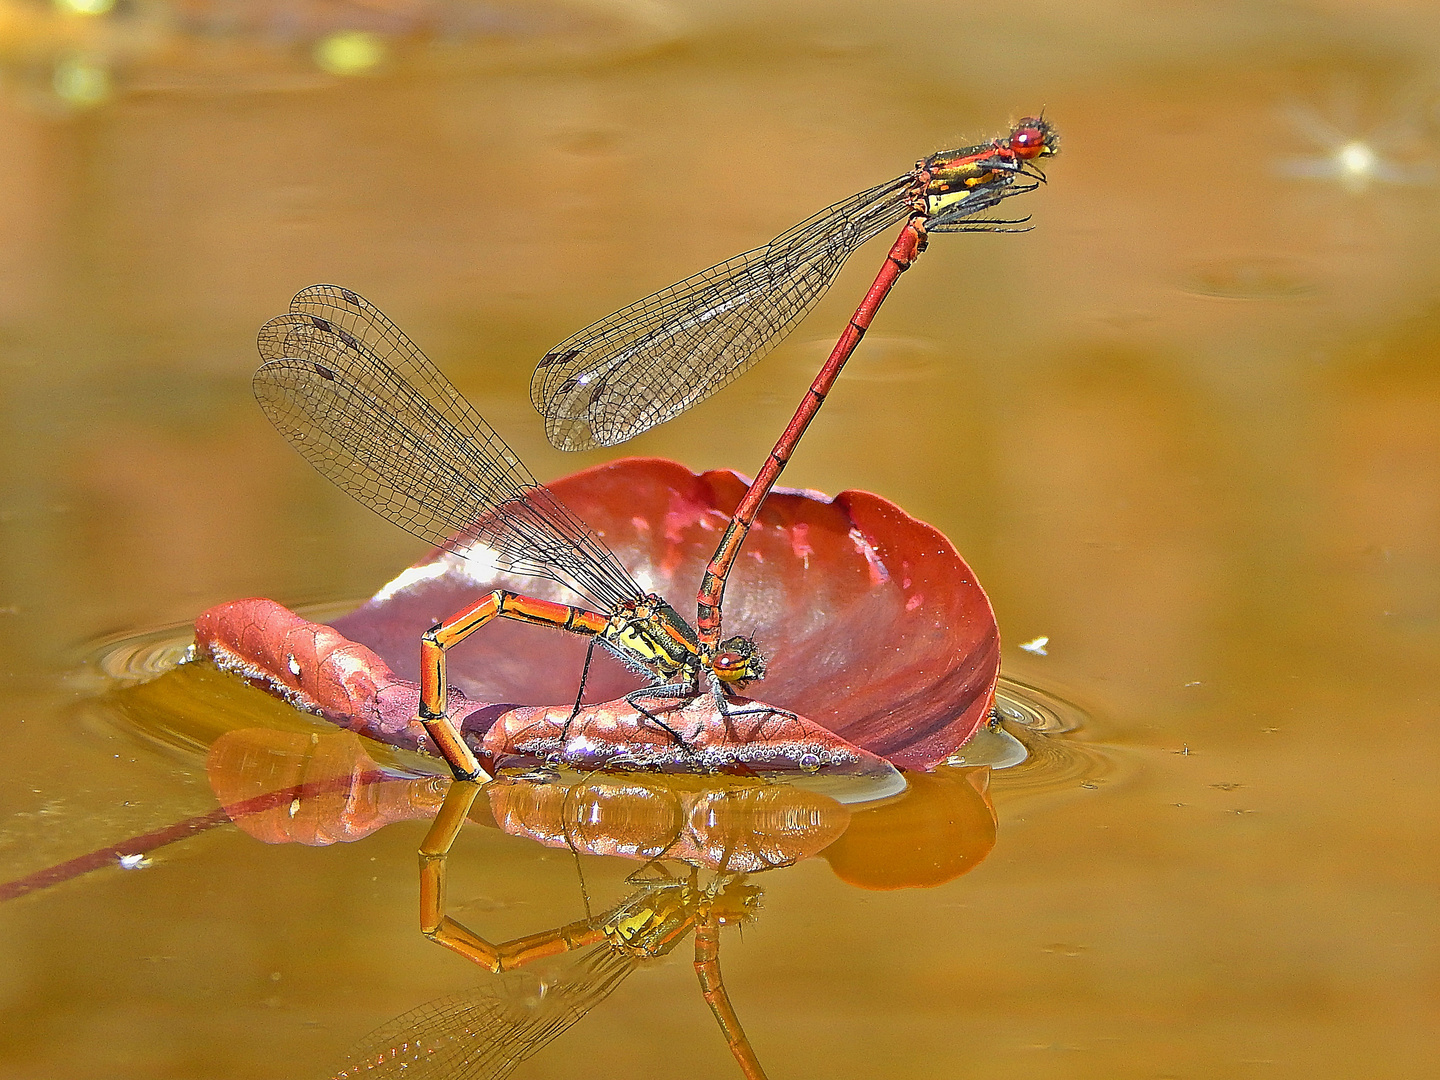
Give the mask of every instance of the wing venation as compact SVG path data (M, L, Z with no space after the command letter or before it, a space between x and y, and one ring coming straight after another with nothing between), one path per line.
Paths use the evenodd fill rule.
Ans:
M298 293L288 313L268 322L259 333L258 346L264 362L254 376L254 393L273 424L319 472L356 499L413 534L464 557L483 547L502 570L559 581L605 611L644 593L589 528L534 478L515 454L407 336L375 308L352 291L319 284Z

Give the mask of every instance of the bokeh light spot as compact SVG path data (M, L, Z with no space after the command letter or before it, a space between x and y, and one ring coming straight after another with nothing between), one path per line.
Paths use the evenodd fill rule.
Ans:
M386 43L380 36L366 31L350 30L334 33L324 38L315 46L314 57L317 65L328 73L336 75L356 75L372 71L385 61L388 51Z
M53 76L53 89L57 96L68 104L78 107L93 107L109 99L112 90L109 72L102 66L89 59L80 57L70 57L59 61L56 65Z
M1356 179L1369 178L1375 170L1379 158L1365 142L1353 141L1342 146L1337 153L1337 161L1343 174Z
M115 0L55 0L55 7L61 11L71 13L92 16L107 14L115 7Z

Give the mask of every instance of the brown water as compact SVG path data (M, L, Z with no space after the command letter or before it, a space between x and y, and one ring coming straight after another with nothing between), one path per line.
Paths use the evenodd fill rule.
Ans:
M940 237L899 287L785 477L795 486L873 489L947 532L988 586L1006 642L1005 672L1081 707L1081 730L1037 738L1041 759L990 778L998 839L973 872L930 890L861 891L816 858L766 875L759 919L723 940L730 995L770 1077L1413 1077L1433 1073L1437 993L1436 734L1440 697L1440 23L1433 3L1186 6L656 3L139 5L90 21L13 0L0 5L0 561L0 689L9 781L0 792L0 880L10 880L216 807L196 749L143 737L96 704L98 640L186 620L217 601L262 594L294 606L366 596L422 547L327 486L273 433L249 396L254 330L311 281L338 281L370 296L417 339L544 479L601 459L551 451L527 399L529 372L548 346L616 306L768 238L822 205L903 170L929 150L997 132L1044 104L1065 140L1025 236ZM225 826L0 906L0 1076L247 1077L329 1076L359 1037L397 1014L491 978L416 932L415 852L427 825L413 820L331 848L265 844ZM688 945L639 971L515 1076L739 1076L696 985ZM753 471L883 256L863 250L821 307L750 377L623 450ZM532 933L585 915L575 858L489 829L466 829L452 861L458 913L496 938ZM389 53L367 75L326 75L311 53L337 29L384 31ZM600 907L623 900L633 865L587 856L584 883Z

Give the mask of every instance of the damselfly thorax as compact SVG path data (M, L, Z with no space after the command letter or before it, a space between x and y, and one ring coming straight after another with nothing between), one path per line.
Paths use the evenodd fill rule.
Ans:
M703 651L695 632L674 607L656 594L648 594L639 601L624 601L611 615L599 637L600 642L614 655L641 673L668 683L698 686L702 675L707 673L725 685L740 689L765 675L765 659L751 639L739 636L725 639L714 652Z

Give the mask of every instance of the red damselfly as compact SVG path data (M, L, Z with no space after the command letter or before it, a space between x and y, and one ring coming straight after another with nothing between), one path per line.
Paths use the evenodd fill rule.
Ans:
M406 530L462 557L484 552L500 569L559 582L600 611L496 590L425 633L421 639L421 722L458 778L483 776L482 767L447 713L446 651L495 617L510 618L591 637L652 683L638 696L693 697L705 671L723 708L725 688L739 689L764 675L764 659L749 638L735 637L702 655L695 631L667 601L642 589L603 542L549 490L539 484L505 443L408 337L374 306L350 290L318 284L296 294L289 312L265 324L257 340L264 362L254 376L255 395L271 422L320 473L365 505Z
M315 468L361 502L408 531L463 557L480 549L502 570L557 581L601 611L496 590L422 635L420 720L458 778L475 778L484 770L447 714L446 651L495 617L509 618L589 636L592 650L597 641L652 683L628 699L636 709L681 742L659 717L640 706L637 697L685 700L698 696L705 675L721 712L772 706L727 704L728 695L765 675L764 657L748 637L719 638L719 606L726 576L761 503L886 291L923 245L926 225L963 232L968 217L1033 184L1015 183L1054 141L1043 121L1027 121L1009 137L959 155L936 156L913 178L925 209L916 210L852 325L844 355L829 362L732 520L700 586L698 632L659 595L646 593L591 530L533 477L510 449L402 331L358 294L332 285L315 285L296 295L289 312L262 327L258 344L265 362L255 375L255 394L272 422ZM976 222L978 228L993 229L1005 223Z
M911 172L839 202L782 233L765 246L737 256L621 309L560 343L541 360L532 381L532 400L544 417L548 437L559 449L578 450L617 444L678 415L737 378L786 335L818 301L854 250L895 222L906 221L883 266L785 430L734 513L700 586L696 629L702 652L715 649L721 630L721 604L728 575L761 505L896 281L926 247L929 232L1005 231L1024 222L975 218L1009 197L1032 190L1045 178L1034 162L1058 152L1058 136L1043 118L1026 117L1005 136L983 144L934 154L920 161Z
M907 224L882 273L899 274L923 250L927 233L1005 231L1024 222L976 218L1011 196L1031 190L1045 178L1034 162L1058 151L1058 137L1045 119L1026 117L1005 136L979 145L933 153L905 174L837 202L778 235L766 245L735 256L616 311L565 339L542 358L531 381L532 402L544 418L548 438L560 450L580 450L617 445L682 413L738 378L780 341L817 304L850 256L863 244L899 221ZM885 295L866 297L871 317Z

